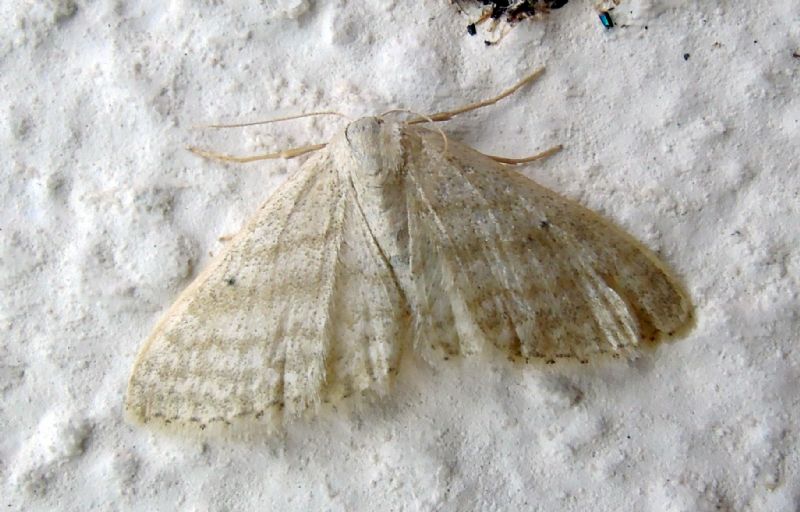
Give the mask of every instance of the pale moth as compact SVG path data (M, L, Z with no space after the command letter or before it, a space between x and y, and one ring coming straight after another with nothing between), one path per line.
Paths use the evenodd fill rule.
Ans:
M497 102L539 76L539 70L499 96L451 111L396 122L387 115L356 119L327 144L245 159L200 152L206 156L230 160L248 160L316 152L257 212L247 225L176 300L141 348L130 378L124 407L133 421L201 429L249 423L274 431L294 417L316 412L320 403L364 392L385 395L397 370L402 350L412 349L430 362L458 354L472 354L492 345L520 359L588 358L601 353L628 354L646 341L672 334L690 318L690 301L656 258L629 236L585 208L541 186L504 165L534 160L559 148L528 159L514 160L484 155L420 124L446 120L457 114Z

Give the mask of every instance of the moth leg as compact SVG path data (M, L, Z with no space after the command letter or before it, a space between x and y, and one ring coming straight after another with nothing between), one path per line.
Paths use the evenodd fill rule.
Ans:
M456 115L494 104L515 92L526 85L534 81L542 75L544 71L544 67L539 68L516 84L492 98L469 104L453 110L436 113L428 116L422 116L409 120L407 124L416 124L433 121L434 122L451 120Z
M255 161L271 159L288 159L296 157L324 148L327 144L323 143L292 148L271 153L242 157L207 151L196 147L188 146L188 150L204 158L221 161L241 163L247 163Z
M539 153L528 157L518 158L510 158L485 154L484 155L493 160L502 164L515 165L533 162L547 158L559 152L563 149L563 145L559 144Z

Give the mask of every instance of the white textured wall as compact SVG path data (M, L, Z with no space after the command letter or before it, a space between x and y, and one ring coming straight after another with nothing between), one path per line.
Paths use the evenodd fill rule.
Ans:
M446 0L215 2L8 0L0 5L0 427L0 508L11 510L314 510L505 510L786 511L800 508L798 433L798 341L800 93L800 11L795 0L736 2L625 0L614 13L618 28L604 31L588 1L575 0L543 22L523 22L495 48L465 34L466 19ZM252 444L205 443L166 437L126 425L120 414L127 375L140 344L159 315L213 254L300 161L227 166L201 160L183 149L189 143L223 151L249 153L324 141L342 125L328 117L214 134L191 129L193 125L218 120L246 120L330 108L355 116L400 106L428 113L490 96L545 62L549 68L541 82L497 106L464 116L443 126L451 136L494 154L522 157L561 141L564 152L523 172L608 216L660 254L686 285L696 306L697 325L687 335L632 363L518 367L493 354L432 367L410 356L403 364L393 397L382 403L367 403L296 426L282 439Z

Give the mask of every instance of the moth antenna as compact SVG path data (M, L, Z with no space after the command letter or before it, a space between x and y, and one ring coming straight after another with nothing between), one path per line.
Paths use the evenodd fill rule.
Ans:
M509 158L487 154L483 154L493 160L502 164L515 165L529 163L547 158L559 152L563 149L563 145L559 144L539 153L528 157L518 158Z
M539 78L544 73L545 67L541 67L511 87L505 90L495 97L466 105L453 110L441 112L425 116L421 116L408 121L408 124L417 124L427 122L433 122L446 121L451 119L456 115L492 105L512 94L523 87Z
M267 124L298 119L307 117L327 115L332 115L342 117L346 119L351 120L350 116L334 111L321 111L317 112L313 112L264 120L251 122L230 124L214 124L193 126L193 129L213 129L236 128Z
M186 148L193 153L204 158L221 161L241 163L272 159L291 159L324 148L328 143L309 145L278 151L271 153L242 157L207 151L196 147L190 146Z
M406 109L393 109L382 113L377 117L382 117L385 115L397 112L413 114L429 122L433 123L435 122L430 116L416 112ZM443 154L447 154L448 146L448 139L445 133L442 129L435 125L434 124L434 128L441 134L443 141ZM413 124L409 122L408 124Z

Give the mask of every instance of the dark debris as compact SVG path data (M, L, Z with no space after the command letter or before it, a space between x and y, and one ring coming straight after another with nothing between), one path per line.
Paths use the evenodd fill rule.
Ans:
M533 16L538 13L544 14L550 10L561 8L568 3L568 0L510 0L500 1L478 0L488 11L488 17L496 20L503 19L509 23L512 24Z

